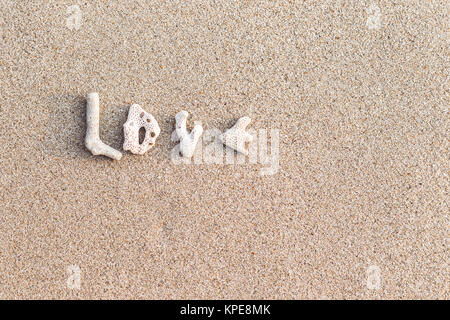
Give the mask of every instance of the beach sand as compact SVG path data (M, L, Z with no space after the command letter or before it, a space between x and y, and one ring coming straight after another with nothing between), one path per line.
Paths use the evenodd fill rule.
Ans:
M448 196L449 6L447 1L207 1L101 1L22 1L4 0L0 2L0 258L0 298L7 299L194 299L449 299ZM183 109L189 112L189 126L200 120L205 129L227 130L242 116L252 117L251 129L279 130L279 171L271 175L260 175L263 164L173 164L170 155L176 144L170 141L175 114ZM123 127L130 104L137 103L156 118L162 131L154 147L142 157L125 152L119 162L91 155L84 146L86 95L94 91L100 94L100 130L102 141L122 151Z

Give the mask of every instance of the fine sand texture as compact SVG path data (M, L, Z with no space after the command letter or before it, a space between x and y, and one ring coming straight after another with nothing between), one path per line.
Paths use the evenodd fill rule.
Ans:
M229 0L155 1L28 1L0 0L0 299L213 299L449 299L449 92L449 3L445 0L233 1ZM176 145L170 138L175 125L174 116L183 109L189 112L189 130L200 120L206 133L214 128L223 132L245 115L253 119L248 128L267 131L269 152L272 145L271 130L278 130L278 170L267 171L268 164L246 160L242 163L178 163L170 157ZM130 104L137 103L157 119L161 132L154 147L142 156L124 152L121 161L91 155L84 145L86 126L86 95L92 91L100 94L100 137L105 143L122 152L123 128ZM200 153L210 144L202 140Z

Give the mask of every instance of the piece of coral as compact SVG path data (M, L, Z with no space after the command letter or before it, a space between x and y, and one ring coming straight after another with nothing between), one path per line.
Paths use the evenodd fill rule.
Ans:
M180 151L182 156L186 158L190 158L194 155L195 148L203 132L203 128L200 124L195 125L191 132L189 134L186 128L186 122L189 115L187 111L182 110L175 116L176 124L176 128L172 136L172 140L175 142L180 141Z
M154 146L156 140L160 133L160 128L154 117L149 113L145 111L137 104L133 104L129 110L127 121L124 124L124 134L125 138L123 146L123 150L128 150L132 153L142 155ZM139 142L139 132L141 128L145 128L145 136L141 144Z
M246 127L250 124L252 118L246 117L241 117L232 128L229 129L224 133L219 136L220 141L225 145L245 155L248 155L248 151L245 147L245 143L253 141L253 136L246 131Z
M99 136L99 97L98 93L93 92L88 94L87 99L86 119L87 123L87 127L85 141L85 145L88 150L94 155L103 155L111 158L115 160L120 160L122 156L122 153L115 149L109 146L102 142Z

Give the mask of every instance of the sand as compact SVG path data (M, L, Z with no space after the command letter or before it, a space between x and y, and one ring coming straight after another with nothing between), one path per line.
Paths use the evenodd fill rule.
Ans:
M0 2L0 171L0 298L7 299L231 299L449 299L448 203L449 62L448 39L449 6L447 1L197 1L22 1L4 0ZM176 144L170 141L175 114L183 108L190 113L189 122L202 121L204 128L228 129L242 116L252 117L251 129L279 129L279 172L261 177L262 164L173 164L169 155ZM157 118L162 131L154 147L141 157L126 152L119 162L91 155L84 146L86 95L94 90L100 94L101 140L122 151L123 127L130 104L137 103ZM70 5L78 5L83 16L79 25L66 21L75 11L66 11ZM380 11L366 11L373 2Z

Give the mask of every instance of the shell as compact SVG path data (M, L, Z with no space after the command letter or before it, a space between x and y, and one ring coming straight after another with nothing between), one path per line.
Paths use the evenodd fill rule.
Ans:
M225 145L245 155L248 155L248 151L245 148L245 143L253 141L253 136L246 132L246 127L251 123L251 118L247 117L243 117L238 120L234 126L226 131L226 132L219 136L220 141Z
M203 128L200 124L195 125L191 132L189 134L186 128L186 123L188 115L189 115L187 111L182 110L175 116L176 124L176 130L172 134L172 140L175 142L180 141L179 146L180 151L183 157L187 158L191 158L193 156L195 149L200 137L203 133Z
M127 121L123 124L124 130L124 140L123 149L128 150L132 153L142 155L155 145L156 140L160 133L160 128L155 118L149 113L144 110L137 104L133 104L129 110ZM145 128L145 136L143 142L139 144L139 131L141 128Z

